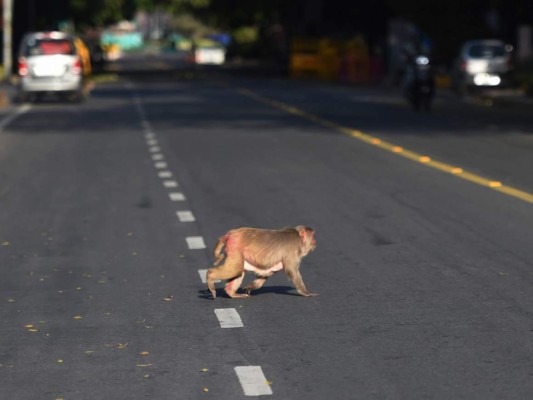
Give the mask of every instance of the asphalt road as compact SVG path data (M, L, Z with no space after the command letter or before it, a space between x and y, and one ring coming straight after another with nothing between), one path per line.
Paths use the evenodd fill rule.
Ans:
M487 108L441 95L430 115L413 112L398 95L384 90L269 79L239 79L220 76L213 79L126 81L98 85L84 104L65 104L52 99L4 111L0 147L0 399L239 399L255 394L282 400L369 399L529 399L533 390L533 204L527 200L533 191L533 114L527 109ZM199 271L211 265L211 249L224 231L237 226L279 227L306 224L317 230L317 249L302 261L304 283L319 297L301 298L283 274L278 274L248 300L231 300L220 289L216 301L209 299ZM449 173L434 167L434 160L462 171ZM401 156L408 151L427 158L419 161ZM345 128L363 132L363 138L347 135ZM463 179L466 172L476 177L475 181ZM385 142L399 151L379 147Z

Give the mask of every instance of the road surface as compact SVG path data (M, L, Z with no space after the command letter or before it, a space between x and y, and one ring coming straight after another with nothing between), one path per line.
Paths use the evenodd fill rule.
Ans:
M385 90L263 78L239 78L221 75L198 78L184 76L171 79L127 80L97 85L84 104L66 104L51 98L34 104L18 105L4 112L0 142L0 374L1 399L239 399L258 395L282 400L369 399L529 399L533 390L533 174L533 116L528 110L484 107L441 95L430 114L413 112L398 95ZM215 301L206 293L202 271L210 266L212 247L226 230L240 226L273 228L306 224L317 230L317 249L303 260L301 270L306 286L319 297L301 298L283 274L277 274L249 299L235 301L224 296L221 284Z

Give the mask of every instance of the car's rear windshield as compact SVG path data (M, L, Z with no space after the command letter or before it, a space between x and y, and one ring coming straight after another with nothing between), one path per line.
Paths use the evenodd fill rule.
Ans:
M504 46L498 45L474 45L469 49L468 54L469 56L475 58L486 58L501 57L505 55L505 50Z
M36 39L28 42L26 50L26 56L45 55L55 55L59 54L64 55L75 55L75 49L74 45L71 40L65 39Z

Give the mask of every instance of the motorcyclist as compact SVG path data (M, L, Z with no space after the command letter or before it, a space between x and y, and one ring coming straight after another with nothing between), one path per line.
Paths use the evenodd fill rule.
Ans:
M435 92L435 82L433 69L430 62L430 58L422 50L421 46L415 51L405 51L406 67L404 81L404 92L406 97L416 110L423 108L429 111Z

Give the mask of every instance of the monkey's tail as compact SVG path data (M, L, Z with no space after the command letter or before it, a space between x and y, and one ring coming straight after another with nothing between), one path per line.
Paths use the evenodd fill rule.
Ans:
M224 257L224 254L223 249L226 244L227 240L227 235L223 235L225 236L220 237L216 245L213 253L215 260L213 264L215 266L216 266L221 262Z

